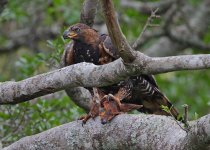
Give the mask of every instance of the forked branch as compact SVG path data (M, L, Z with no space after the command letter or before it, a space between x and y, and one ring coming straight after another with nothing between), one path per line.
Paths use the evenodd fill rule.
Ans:
M133 50L127 41L125 37L122 32L117 19L116 16L112 0L101 0L102 8L103 8L103 12L105 17L105 21L108 29L109 35L111 38L113 43L117 48L118 52L120 56L124 61L124 62L129 63L133 62L135 58L135 54Z

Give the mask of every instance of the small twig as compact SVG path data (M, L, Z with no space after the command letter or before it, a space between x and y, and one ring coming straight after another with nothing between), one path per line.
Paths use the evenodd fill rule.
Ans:
M186 129L183 127L181 125L177 120L177 118L175 118L175 117L171 112L171 110L173 106L170 107L170 108L167 106L165 106L161 105L162 110L170 114L173 118L174 121L175 119L175 121L179 126L180 128L187 132L189 131L189 128Z
M191 33L194 33L194 31L190 24L189 17L187 17L186 13L184 11L183 9L185 9L183 8L183 5L186 5L186 4L178 5L182 7L178 7L179 12L180 11L181 14L181 17L184 19L184 22L186 26L189 30ZM182 1L185 2L185 1ZM182 9L183 8L183 9Z
M180 128L187 132L189 131L188 127L187 129L181 126L181 125L176 119L173 115L169 109L169 114L173 117L173 121L174 119L175 121L179 126Z
M95 87L93 87L93 91L94 95L93 97L93 101L99 104L100 102L100 98L98 93L98 89Z
M186 104L183 105L184 109L184 122L186 123L188 120L188 105Z
M148 16L148 18L145 25L144 26L142 31L137 39L134 43L132 47L134 48L132 49L136 49L139 45L140 42L142 38L144 33L149 26L155 27L154 26L156 27L158 25L154 25L151 23L154 18L160 18L160 16L155 14L158 12L159 8L157 8L153 11L151 11L151 14L149 18Z
M188 120L188 108L189 108L187 104L185 104L183 105L184 109L184 123L189 130L190 125L189 127Z

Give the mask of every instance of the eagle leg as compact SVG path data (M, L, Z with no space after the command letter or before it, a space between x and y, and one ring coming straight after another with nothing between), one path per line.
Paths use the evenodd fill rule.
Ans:
M101 102L102 104L105 99L108 100L110 100L111 99L115 101L117 106L118 106L118 107L121 112L121 104L122 106L121 102L123 99L128 98L129 98L131 94L130 90L131 89L126 86L122 87L121 87L115 95L110 94L106 95L102 98Z
M117 115L121 114L122 113L119 108L116 102L117 101L115 101L108 96L106 96L102 99L101 104L101 109L99 113L99 114L101 121L102 124L105 124L110 121Z
M82 125L86 124L86 123L90 118L95 119L95 116L96 118L99 114L99 109L100 105L97 103L93 103L92 105L89 113L79 118L78 120L82 120Z
M111 121L114 117L120 114L128 112L134 110L138 109L144 106L140 105L124 103L120 104L120 108L118 105L116 101L116 99L115 101L112 97L106 96L105 96L101 102L101 108L104 108L100 110L99 115L101 119L101 123L103 124L107 124L106 123Z
M111 94L107 94L109 95L105 95L107 96L107 100L110 100L111 99L115 101L117 106L118 106L121 111L120 107L121 109L121 102L119 101L121 101L118 97Z
M82 123L85 124L90 118L95 119L95 117L99 116L99 110L101 106L100 107L101 102L100 104L101 99L104 95L104 93L97 88L95 86L93 89L93 97L92 101L93 101L91 105L91 108L88 114L82 117L80 117L80 120L82 120Z

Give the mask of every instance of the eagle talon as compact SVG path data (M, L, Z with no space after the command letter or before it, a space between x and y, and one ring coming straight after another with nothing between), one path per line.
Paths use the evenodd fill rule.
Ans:
M107 120L103 119L101 119L101 124L105 125L107 122Z
M86 122L82 120L82 127L85 127L83 126L87 123Z

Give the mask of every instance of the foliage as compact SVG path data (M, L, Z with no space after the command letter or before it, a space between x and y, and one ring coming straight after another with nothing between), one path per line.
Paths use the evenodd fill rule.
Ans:
M9 106L4 105L0 106L0 141L4 146L8 145L22 137L35 134L44 131L48 129L77 119L85 112L73 103L62 91L56 95L42 97L34 100L30 102L27 102L15 105ZM40 73L45 72L49 69L46 69L53 60L53 63L58 65L60 61L60 56L63 51L63 44L62 39L56 39L53 41L48 41L48 45L52 48L57 50L53 53L47 54L41 53L33 54L24 54L20 57L18 61L15 62L16 70L16 80L21 80Z
M43 98L37 99L31 102L29 102L18 104L14 106L0 106L0 135L1 141L3 145L7 145L14 141L15 141L22 137L38 133L44 131L48 129L68 122L78 119L81 114L84 112L71 101L69 99L67 96L61 96L58 98L47 98Z
M48 47L50 47L54 52L49 54L48 57L48 62L49 60L51 64L52 63L54 66L58 67L61 61L61 57L64 51L64 44L65 46L68 42L69 41L65 41L61 36L60 38L58 38L54 40L49 40L47 41L48 45Z
M189 116L190 120L195 119L199 116L200 117L208 113L210 113L210 95L209 91L210 87L210 80L209 75L210 71L208 70L203 70L199 71L189 71L175 72L158 75L156 77L158 84L160 87L172 102L178 109L178 110L183 112L184 110L182 107L183 104L188 104L189 106Z

